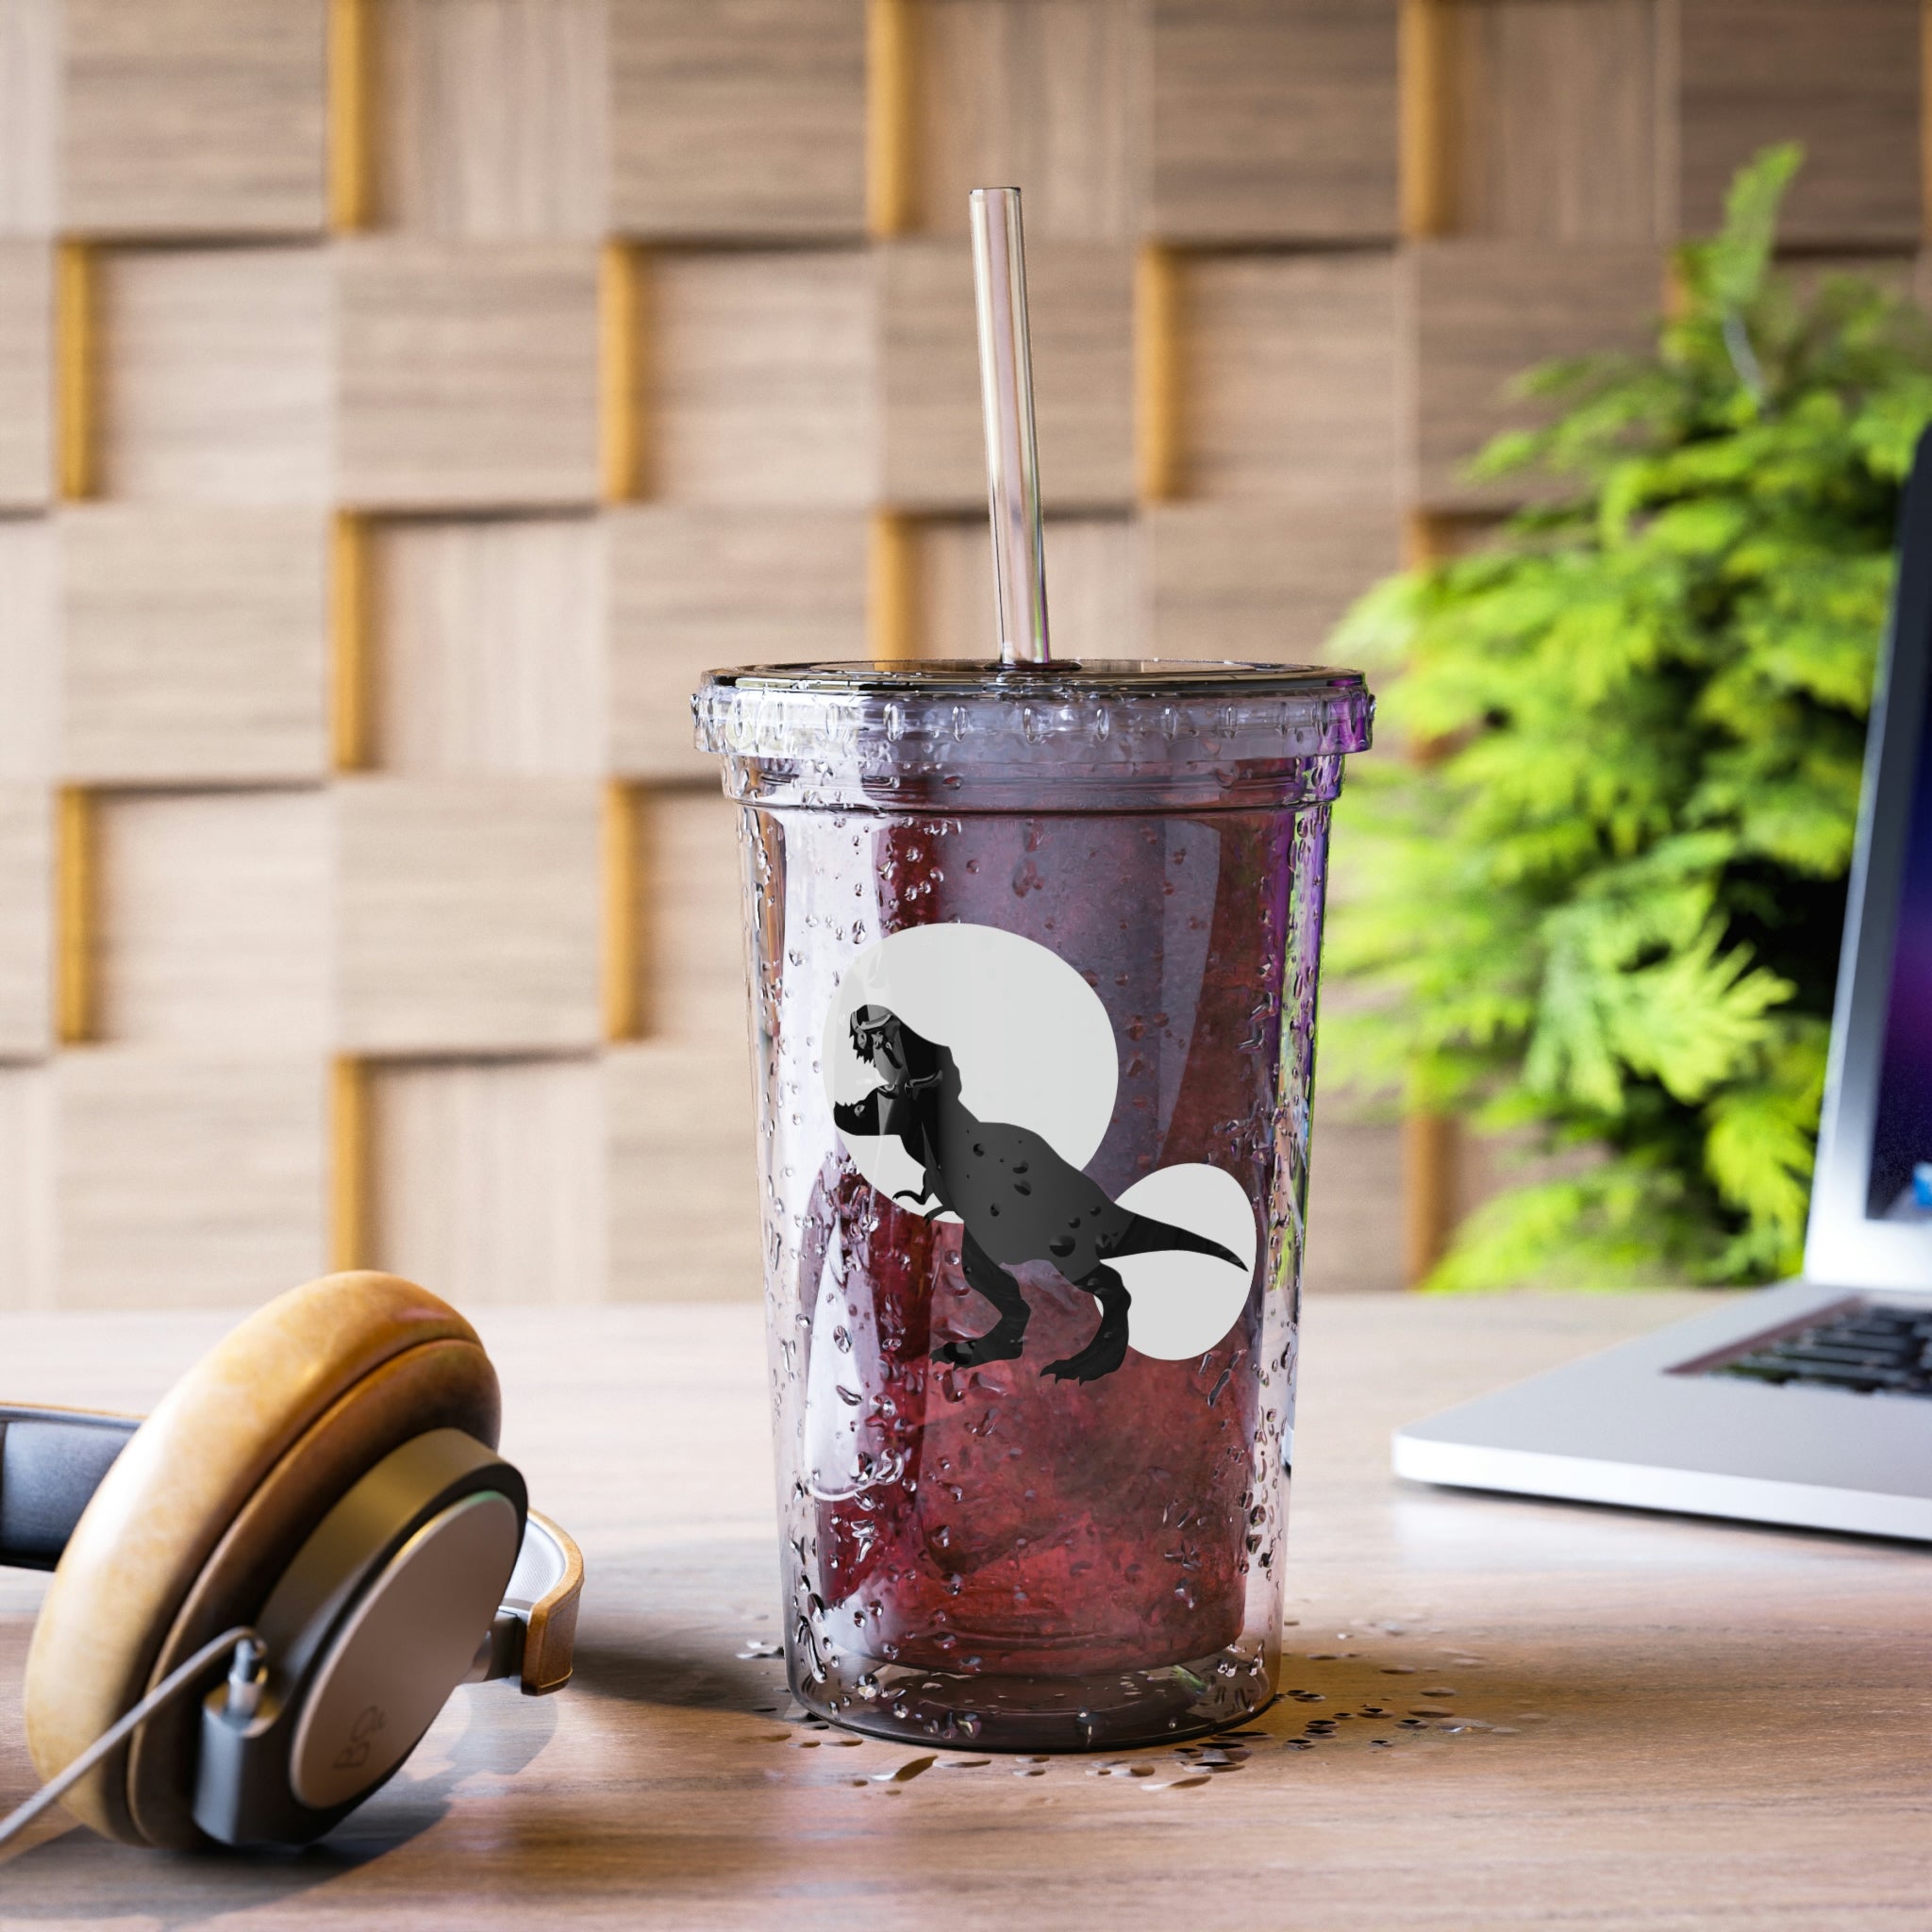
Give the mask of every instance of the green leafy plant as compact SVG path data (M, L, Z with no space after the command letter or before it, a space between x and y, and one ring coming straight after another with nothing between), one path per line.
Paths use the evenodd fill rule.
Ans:
M1821 277L1809 288L1771 267L1777 208L1800 155L1788 147L1763 153L1735 180L1723 233L1677 253L1674 302L1650 354L1550 365L1523 384L1560 410L1547 428L1500 437L1472 465L1486 478L1537 470L1557 492L1511 517L1469 554L1399 575L1370 592L1343 624L1336 654L1392 668L1381 714L1410 752L1359 764L1337 828L1347 880L1332 921L1328 974L1355 991L1323 1030L1324 1069L1400 1093L1411 1108L1458 1111L1561 1158L1473 1215L1428 1285L1453 1290L1524 1282L1756 1281L1794 1266L1801 1250L1873 668L1887 607L1897 500L1917 431L1932 413L1932 340L1915 309L1871 282Z

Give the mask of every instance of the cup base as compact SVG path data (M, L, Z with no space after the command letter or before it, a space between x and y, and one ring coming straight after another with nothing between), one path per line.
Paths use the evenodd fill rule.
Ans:
M1153 1669L1048 1676L946 1673L880 1664L843 1682L811 1676L791 1665L791 1691L808 1709L844 1729L898 1741L1006 1752L1081 1753L1178 1741L1240 1724L1267 1708L1276 1693L1267 1663L1241 1646L1231 1646L1200 1658Z

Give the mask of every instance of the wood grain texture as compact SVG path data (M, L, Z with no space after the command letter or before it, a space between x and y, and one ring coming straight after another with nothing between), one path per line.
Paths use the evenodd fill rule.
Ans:
M0 781L0 1060L35 1058L51 1051L53 1016L54 810L52 794L42 786Z
M190 793L115 791L95 799L95 900L92 940L93 1038L129 1045L260 1052L310 1051L319 1058L330 1035L334 981L332 950L333 831L330 801L321 790Z
M0 783L22 781L52 782L57 759L59 673L57 547L53 520L48 516L0 518Z
M611 220L620 232L654 239L857 237L864 230L866 46L865 0L610 0Z
M1727 1924L1756 1932L1867 1932L1911 1922L1932 1884L1924 1795L1924 1554L1903 1545L1431 1490L1390 1479L1391 1426L1710 1306L1706 1296L1679 1295L1310 1298L1305 1307L1289 1584L1291 1680L1326 1699L1314 1712L1425 1706L1501 1728L1451 1734L1429 1719L1419 1736L1376 1750L1353 1718L1310 1751L1291 1748L1312 1710L1290 1702L1260 1719L1244 1766L1179 1790L1169 1753L1143 1752L1152 1778L1091 1777L1088 1759L948 1766L891 1781L917 1753L879 1741L839 1746L784 1721L779 1665L738 1653L779 1634L765 1343L755 1307L480 1309L477 1324L504 1379L505 1443L541 1506L582 1541L588 1572L575 1689L541 1701L492 1687L460 1692L410 1765L364 1809L325 1865L124 1856L50 1820L16 1860L16 1885L45 1918L231 1917L251 1932L279 1932L347 1911L408 1931L526 1927L535 1897L549 1915L611 1927L647 1918L712 1928L922 1924L961 1845L997 1845L997 1859L946 1895L948 1922L968 1932L1041 1922L1158 1932L1183 1912L1210 1926L1307 1924L1329 1932L1524 1932L1575 1921L1607 1932ZM142 1409L222 1332L223 1316L8 1316L0 1358L44 1398ZM18 1664L43 1586L24 1574L0 1581L0 1724L17 1732ZM28 1789L17 1757L7 1769L8 1801Z
M1134 500L1133 253L1127 247L1044 242L1027 249L1030 329L1042 495L1051 510L1126 507ZM896 508L920 510L976 508L986 501L985 458L970 255L964 242L909 239L881 245L882 364L880 385L885 501Z
M811 251L782 253L658 253L645 270L651 488L658 497L690 502L801 508L866 508L875 497L875 349L874 263L864 251Z
M339 489L345 503L365 509L506 508L595 504L600 493L596 249L585 242L443 242L360 236L339 243Z
M376 762L391 773L414 775L594 775L604 769L606 702L604 558L608 534L593 517L379 519L372 525L372 615Z
M53 400L55 386L53 319L53 251L47 243L35 241L0 239L0 510L43 507L52 498L55 477Z
M707 1043L744 1052L748 1034L746 974L741 904L740 807L710 791L664 791L643 793L641 818L641 873L651 893L642 948L647 984L644 1016L647 1032L660 1040L688 1044Z
M379 1063L371 1069L372 1149L379 1180L373 1204L375 1265L426 1283L460 1305L602 1301L606 1291L606 1143L603 1074L593 1059L461 1064Z
M112 497L227 504L325 505L332 497L333 303L330 258L320 247L104 248L94 261L98 322L98 412L94 454L98 492Z
M226 1055L105 1046L61 1057L55 1064L54 1210L61 1307L186 1307L253 1305L283 1287L319 1273L323 1262L324 1139L322 1061L306 1056Z
M716 761L693 748L691 698L705 669L734 664L859 658L866 654L866 519L856 511L781 511L648 505L625 507L606 514L609 575L609 755L614 770L627 776L714 781Z
M1683 233L1699 233L1717 226L1731 175L1760 147L1795 140L1806 146L1806 164L1790 189L1780 223L1780 241L1790 243L1914 245L1923 232L1921 8L1914 0L1677 0L1680 27L1676 142L1680 161L1676 212Z
M604 1058L608 1130L610 1298L624 1301L744 1300L761 1295L762 1283L752 1075L742 1038L738 1042L652 1041L613 1048Z
M1391 506L1397 490L1397 320L1392 258L1377 253L1296 256L1203 256L1182 265L1181 433L1180 481L1185 495L1294 504L1299 507Z
M1397 0L1151 0L1151 233L1177 242L1391 239L1397 230Z
M48 1065L0 1063L0 1309L45 1307L54 1300L57 1284L53 1219L53 1072Z
M58 513L61 731L60 775L74 782L124 784L318 779L327 768L325 668L328 595L328 523L321 511L88 504L68 506Z
M1143 642L1142 532L1129 519L1049 518L1045 525L1045 556L1053 651L1057 658L1130 658L1141 655ZM929 658L988 659L997 649L990 537L985 518L924 519L917 526L918 635L920 654Z
M1668 239L1658 164L1661 117L1674 106L1658 100L1661 27L1655 0L1435 0L1445 16L1448 54L1445 173L1446 232L1564 243L1644 243Z
M1400 1129L1392 1124L1354 1117L1347 1104L1318 1095L1311 1139L1307 1241L1303 1270L1304 1288L1313 1295L1387 1291L1404 1287L1401 1201Z
M921 10L913 92L915 225L928 234L966 235L970 190L991 184L1016 184L1023 190L1028 242L1042 240L1131 242L1140 231L1146 155L1146 8L1137 0L926 0Z
M56 230L61 0L0 0L0 235L49 236Z
M599 958L598 789L592 781L559 779L406 779L372 775L344 778L333 789L338 828L338 1046L359 1054L509 1053L594 1047L600 1037Z
M1412 401L1407 494L1426 508L1448 510L1491 507L1522 497L1524 484L1474 484L1461 475L1462 466L1497 430L1539 420L1533 405L1508 400L1505 391L1515 377L1546 359L1641 345L1647 339L1660 296L1658 257L1645 248L1542 249L1472 240L1415 243L1403 261L1407 395Z
M1150 647L1155 656L1319 662L1327 661L1331 631L1356 598L1400 565L1399 520L1392 506L1278 508L1246 503L1179 503L1156 506L1141 514L1141 545L1147 558Z
M256 235L319 231L325 223L325 0L146 0L132 8L116 0L65 0L61 23L64 61L60 112L61 220L69 231L122 234Z
M373 109L374 198L376 225L418 233L471 239L598 238L604 233L608 165L607 0L382 0Z

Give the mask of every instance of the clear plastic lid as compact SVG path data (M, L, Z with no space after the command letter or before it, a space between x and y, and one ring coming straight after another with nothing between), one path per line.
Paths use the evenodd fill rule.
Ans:
M693 702L698 747L724 758L725 791L748 802L823 808L1096 810L1292 806L1335 796L1342 755L1369 748L1374 703L1359 672L1318 667L1193 660L1093 659L1009 665L957 660L828 663L752 667L706 673Z

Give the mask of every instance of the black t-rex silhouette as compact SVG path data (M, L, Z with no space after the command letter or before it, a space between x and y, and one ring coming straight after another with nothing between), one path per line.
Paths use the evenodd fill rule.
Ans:
M849 1135L895 1136L923 1171L922 1190L898 1192L929 1219L943 1211L956 1212L963 1223L961 1258L965 1277L999 1312L996 1326L975 1339L945 1343L934 1357L962 1367L1018 1357L1030 1311L1018 1282L1002 1263L1049 1262L1071 1283L1100 1300L1101 1325L1085 1348L1041 1371L1059 1379L1093 1380L1118 1370L1127 1350L1129 1291L1108 1261L1129 1254L1195 1252L1240 1267L1241 1258L1218 1243L1123 1208L1039 1135L1009 1124L981 1122L961 1103L961 1075L950 1049L915 1032L886 1007L866 1005L852 1013L852 1046L884 1082L857 1102L834 1104L835 1124Z

